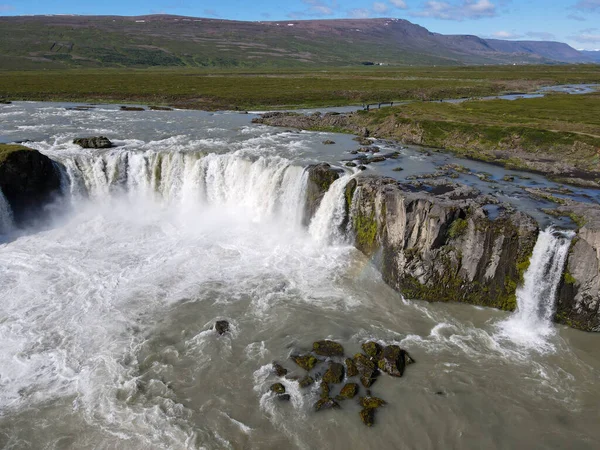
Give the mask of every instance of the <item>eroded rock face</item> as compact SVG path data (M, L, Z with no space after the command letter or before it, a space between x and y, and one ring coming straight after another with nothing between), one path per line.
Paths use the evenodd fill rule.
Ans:
M515 291L528 264L539 231L534 220L523 213L504 211L494 220L489 219L482 206L490 200L458 185L428 186L429 190L382 177L357 177L354 189L345 195L350 213L349 220L356 247L375 261L387 283L410 298L432 301L455 301L512 310L516 307Z
M565 324L582 330L600 332L600 229L595 222L589 225L582 227L573 240L566 264L565 271L558 293L556 320Z
M49 214L48 206L60 196L60 168L51 159L37 151L20 145L6 145L0 144L0 188L11 207L16 225L20 226L31 225L43 221Z
M310 223L310 221L315 214L325 194L333 182L337 180L340 176L339 172L335 170L327 163L310 166L306 169L308 173L308 178L306 190L306 200L304 212L303 223L307 227Z

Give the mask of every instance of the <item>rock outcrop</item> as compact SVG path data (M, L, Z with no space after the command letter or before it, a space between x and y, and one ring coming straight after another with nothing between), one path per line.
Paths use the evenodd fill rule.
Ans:
M579 204L561 208L565 213L574 214L574 218L583 223L572 242L563 277L558 293L556 320L572 327L587 331L600 332L600 206L587 204Z
M35 150L19 145L10 145L0 144L0 188L11 207L16 226L33 225L43 221L49 213L48 205L55 201L60 195L60 168L46 156Z
M309 225L311 219L316 212L325 194L333 182L339 178L340 174L337 170L333 169L330 165L326 163L314 165L307 167L308 177L306 191L306 201L304 211L303 223L305 226Z
M77 138L73 140L73 143L78 145L83 148L92 149L102 149L114 147L112 143L107 137L103 136L96 136L98 137L93 137Z

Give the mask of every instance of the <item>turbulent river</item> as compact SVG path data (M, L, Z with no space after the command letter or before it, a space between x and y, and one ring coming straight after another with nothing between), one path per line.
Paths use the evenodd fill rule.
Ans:
M57 214L51 226L34 230L15 230L5 198L0 194L0 447L8 449L197 449L362 448L429 449L599 448L600 337L551 324L553 297L571 235L548 230L540 234L531 266L518 293L519 310L515 314L458 304L436 304L406 299L386 285L371 263L339 233L340 203L350 172L332 185L309 227L302 227L307 163L324 161L337 162L354 144L349 136L281 130L249 124L251 115L174 111L123 112L108 106L85 111L68 110L61 104L20 103L0 107L0 141L30 140L27 144L62 164L67 213ZM335 339L352 355L369 339L405 347L416 361L401 379L380 376L372 391L389 403L379 412L373 429L360 424L359 405L346 400L341 411L313 412L313 405L320 395L316 387L300 390L296 381L283 380L292 401L279 402L267 390L277 380L270 363L277 360L299 375L289 356L324 338ZM84 150L72 144L73 137L107 134L118 147L106 150ZM212 328L217 319L231 322L231 332L220 337ZM337 145L323 146L324 139L334 139Z

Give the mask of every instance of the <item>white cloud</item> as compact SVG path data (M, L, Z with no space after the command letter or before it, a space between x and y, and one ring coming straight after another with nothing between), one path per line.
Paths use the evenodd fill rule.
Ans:
M489 0L465 0L449 2L443 1L432 0L425 2L422 10L414 13L415 16L433 18L447 20L453 20L460 21L468 19L477 19L487 17L494 17L497 13L495 4Z
M387 5L385 3L381 2L374 2L373 5L373 11L376 13L386 13L389 9Z
M506 31L499 31L492 34L493 37L499 39L518 39L523 37L523 35L517 33Z
M349 17L354 18L368 18L372 15L368 9L361 8L357 8L359 9L353 9L348 12Z
M600 34L582 33L582 34L571 36L569 38L576 41L576 42L583 43L600 43Z
M589 10L591 11L600 10L600 0L580 0L575 4L574 8L584 10Z
M390 0L390 2L395 8L402 9L407 9L408 7L405 1L403 0Z

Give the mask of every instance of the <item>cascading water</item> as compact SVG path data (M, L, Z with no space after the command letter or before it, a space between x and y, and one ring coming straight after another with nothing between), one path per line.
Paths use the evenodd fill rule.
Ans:
M14 227L13 217L12 210L1 189L0 190L0 235L6 234L10 232Z
M529 346L542 350L550 348L550 344L546 342L546 338L554 333L552 322L555 309L556 292L562 276L565 262L574 233L570 232L558 231L551 228L540 232L530 260L530 265L524 275L524 284L517 289L517 309L511 317L500 324L502 335L521 345Z
M300 223L307 177L302 167L293 165L287 159L278 157L260 157L253 161L235 154L213 154L205 155L199 152L171 152L167 153L124 151L114 151L98 155L88 155L66 158L62 162L66 168L72 198L76 201L87 198L106 200L119 193L135 201L144 200L157 200L166 205L178 204L185 209L195 209L202 204L214 207L243 209L254 220L276 215L287 223L296 225Z
M309 233L317 241L329 244L341 243L344 239L344 231L340 229L345 216L345 188L347 184L354 175L344 175L335 181L324 196L318 209L309 226Z

